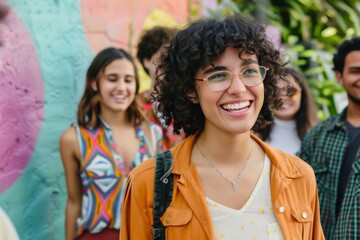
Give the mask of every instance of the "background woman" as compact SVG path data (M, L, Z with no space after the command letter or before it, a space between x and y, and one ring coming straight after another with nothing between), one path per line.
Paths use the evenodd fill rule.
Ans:
M316 111L316 107L313 101L310 90L304 77L295 69L288 67L284 69L283 76L289 83L291 85L278 84L281 91L283 104L278 109L274 109L275 118L273 123L265 128L258 131L258 135L265 141L275 147L277 147L286 152L293 154L300 150L301 142L307 130L314 126L317 122Z
M121 215L120 211L127 175L134 167L161 150L161 140L162 136L161 129L145 120L144 116L135 98L138 93L139 83L137 71L132 57L124 49L108 48L100 52L94 59L87 72L85 91L78 108L77 117L77 124L66 130L62 135L60 141L60 152L65 172L68 195L66 210L66 239L118 239Z

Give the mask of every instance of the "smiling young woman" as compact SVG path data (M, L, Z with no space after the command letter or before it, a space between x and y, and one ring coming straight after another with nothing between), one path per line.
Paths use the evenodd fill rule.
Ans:
M166 56L161 58L159 66L160 74L155 84L155 96L159 103L158 108L168 125L174 120L174 130L183 129L187 137L170 151L173 161L171 172L173 177L172 200L159 219L155 210L159 204L154 195L155 182L159 181L155 176L158 169L154 157L130 172L122 210L122 225L120 235L120 240L137 239L192 239L305 239L324 239L319 217L319 205L315 177L311 167L299 158L269 146L253 134L252 130L265 126L273 121L272 109L278 107L282 96L278 86L281 82L287 83L281 77L283 66L279 53L267 38L264 26L237 15L221 19L207 18L193 22L186 28L178 32L172 42ZM166 231L159 233L157 222L159 220Z
M160 128L150 123L146 120L142 111L135 99L139 88L139 81L135 64L133 58L124 49L106 48L96 55L88 70L84 95L79 103L77 123L66 130L62 135L60 141L60 151L65 173L68 196L65 223L67 240L77 239L81 240L98 239L118 239L119 234L121 213L120 209L123 198L126 179L130 171L145 160L162 150L161 144L162 134Z

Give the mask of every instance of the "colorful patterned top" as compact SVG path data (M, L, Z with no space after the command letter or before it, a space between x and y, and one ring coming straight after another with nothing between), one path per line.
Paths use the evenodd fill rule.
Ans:
M304 138L302 144L301 149L298 155L312 166L316 175L319 196L321 221L325 235L327 240L360 239L360 159L360 150L358 150L357 155L353 163L352 168L347 183L343 199L338 218L336 216L336 207L338 196L338 190L341 167L349 143L349 139L345 123L346 108L342 113L326 120L316 126L307 133Z
M86 231L90 233L96 233L100 232L105 228L120 229L121 209L121 205L125 188L127 176L130 170L162 150L161 145L162 133L159 127L150 123L144 123L136 128L136 135L140 141L140 145L139 150L134 159L131 169L126 168L124 164L124 160L120 155L116 153L116 146L110 126L102 120L99 127L91 129L75 126L77 133L82 157L81 161L80 174L82 182L82 206L81 217L77 219L77 235L79 236Z
M150 93L147 91L143 92L139 95L139 101L141 105L144 109L146 116L150 122L159 126L162 130L163 139L162 141L163 147L163 151L165 151L173 147L177 144L181 142L185 136L183 132L180 133L180 135L175 135L173 132L173 124L170 124L170 126L166 127L162 121L161 123L160 116L161 115L157 115L154 109L154 107L153 103L149 101Z

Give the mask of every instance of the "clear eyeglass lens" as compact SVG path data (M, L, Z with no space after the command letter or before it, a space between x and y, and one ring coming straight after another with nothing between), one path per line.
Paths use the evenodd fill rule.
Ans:
M235 75L239 75L240 78L245 86L252 87L254 87L258 85L264 80L266 73L266 68L262 66L257 66L259 67L250 67L245 69L241 72L236 74L232 74L231 72L227 71L218 71L211 74L206 78L210 88L214 91L221 91L226 89L230 86L231 82Z

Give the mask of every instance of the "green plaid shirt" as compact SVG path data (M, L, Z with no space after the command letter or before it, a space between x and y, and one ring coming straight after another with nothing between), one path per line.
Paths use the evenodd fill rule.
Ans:
M338 195L338 188L341 165L346 152L349 139L345 123L345 119L346 109L340 114L330 118L319 124L309 131L305 136L302 142L301 148L297 155L306 161L313 167L317 180L320 205L321 223L327 240L360 239L360 151L358 150L347 184L338 219L336 219L336 203Z

